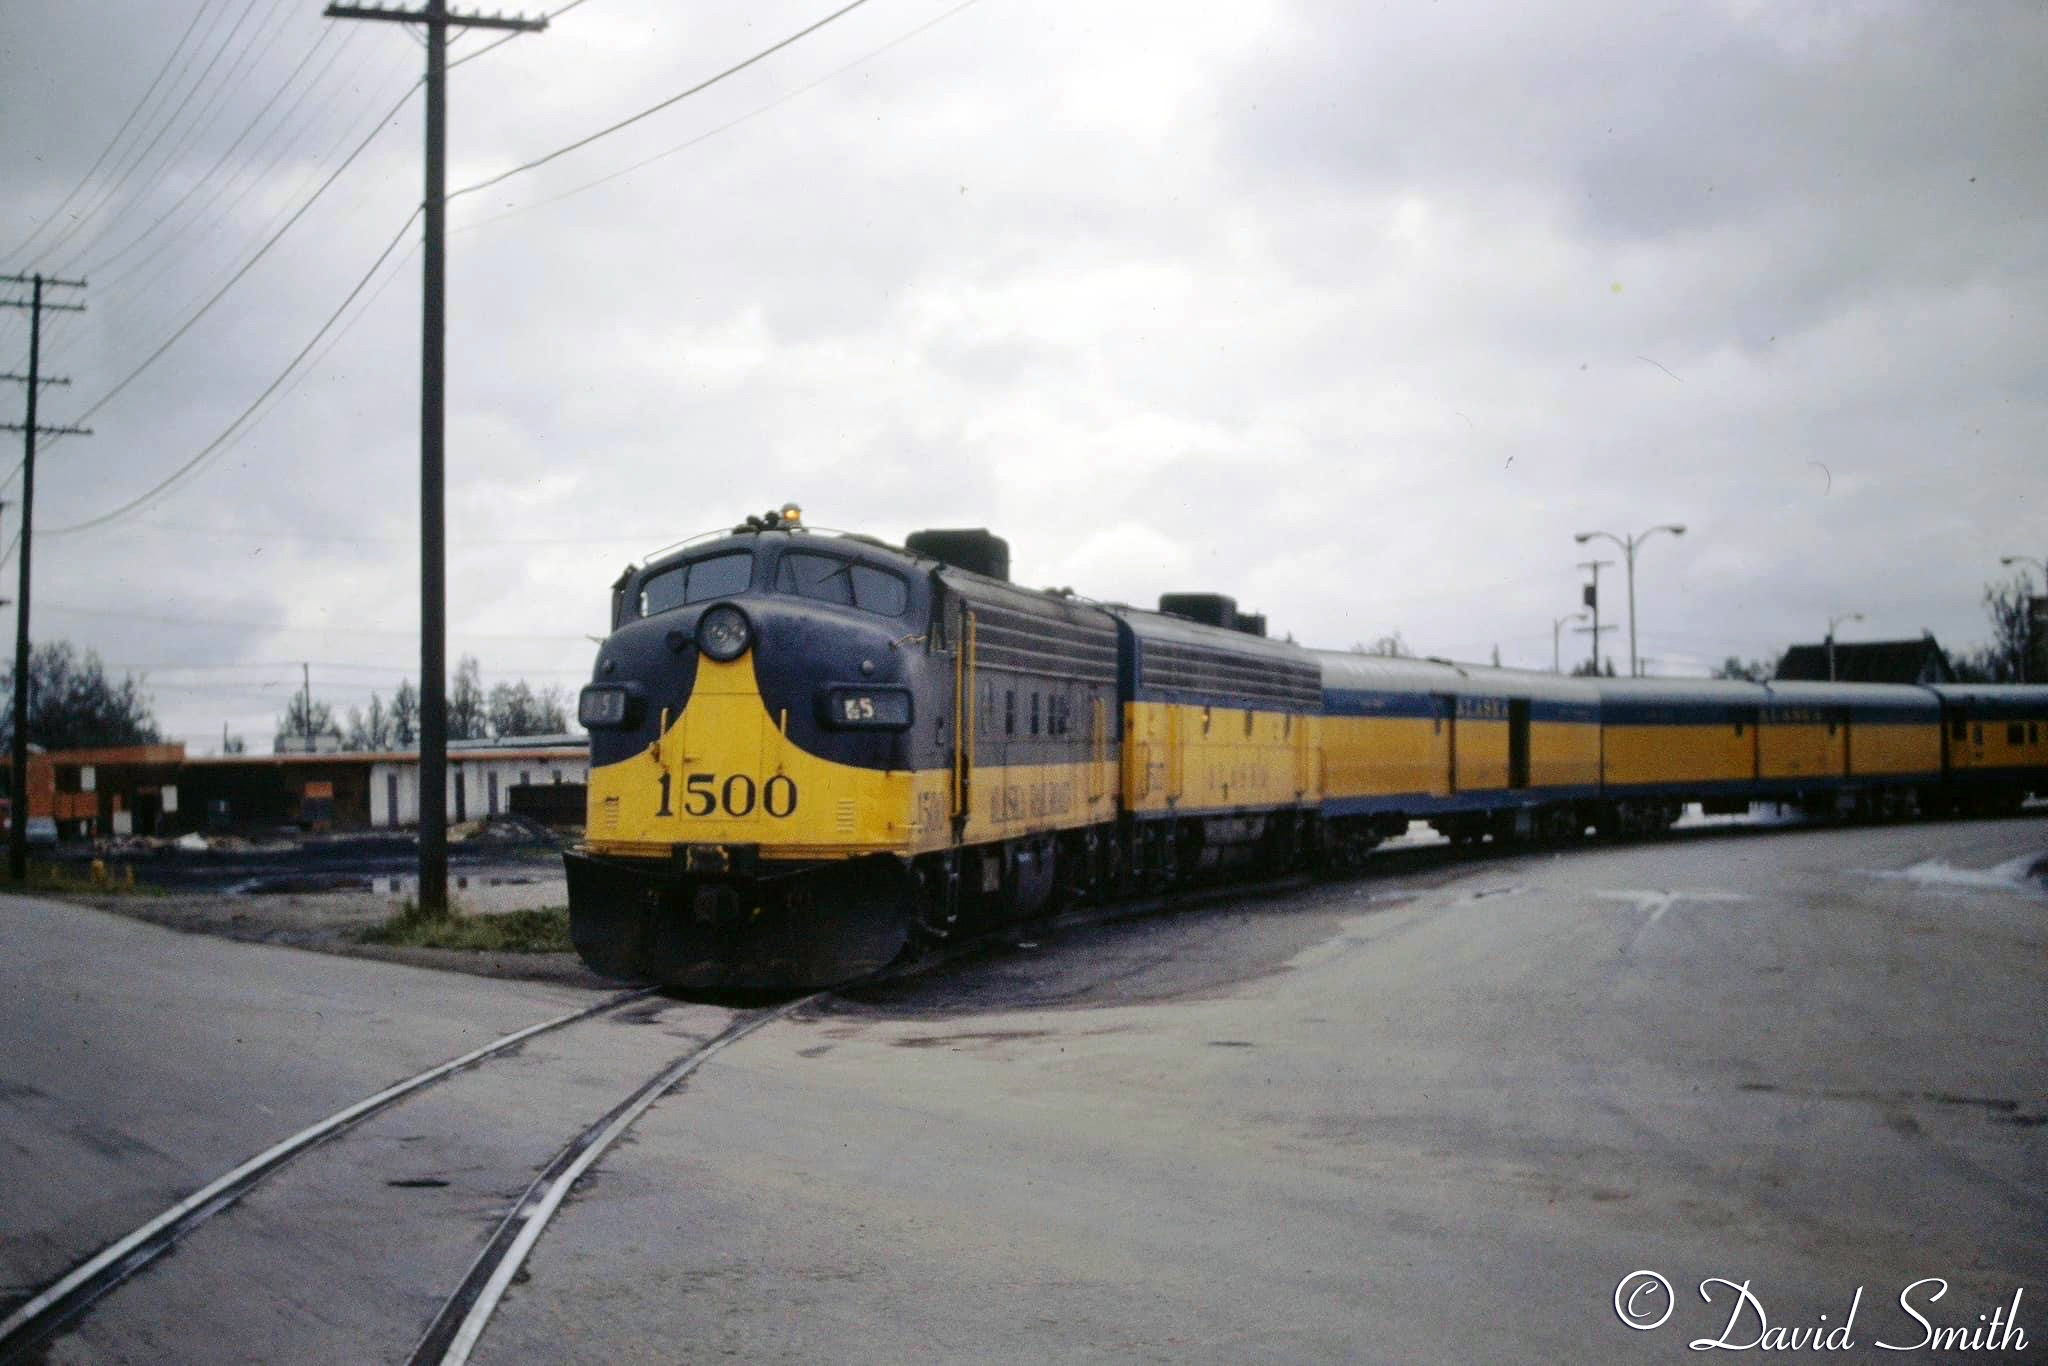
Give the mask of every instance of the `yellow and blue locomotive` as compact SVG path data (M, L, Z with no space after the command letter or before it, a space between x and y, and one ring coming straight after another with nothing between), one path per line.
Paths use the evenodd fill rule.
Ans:
M1031 915L1109 866L1106 851L1083 831L1115 820L1117 650L1114 620L1098 608L1008 586L1006 546L985 532L924 532L901 550L861 537L809 533L792 506L628 571L614 587L613 626L578 708L593 743L586 843L568 856L572 933L581 956L603 971L681 985L730 988L838 982L892 962L917 933L942 939L968 921Z
M607 974L698 988L796 988L840 983L891 963L911 947L1085 900L1159 891L1211 873L1341 867L1419 819L1460 843L1660 831L1690 802L1726 812L1769 800L1827 818L2006 812L2048 787L2048 688L1565 679L1520 671L1316 651L1265 638L1264 621L1215 593L1167 595L1158 613L1009 584L1007 545L984 530L920 531L898 548L867 537L809 531L789 506L629 569L613 588L612 625L578 709L592 742L586 842L567 856L572 936L584 959Z

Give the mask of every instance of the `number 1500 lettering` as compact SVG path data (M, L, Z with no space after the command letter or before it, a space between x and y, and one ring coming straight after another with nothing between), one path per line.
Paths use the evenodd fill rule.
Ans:
M721 781L717 774L696 772L685 779L683 793L684 815L701 818L720 814L732 818L742 818L753 814L757 807L771 817L785 818L793 814L798 802L798 787L788 775L776 774L758 786L750 776L743 774L728 775ZM658 780L661 801L656 816L672 816L673 775L663 771Z

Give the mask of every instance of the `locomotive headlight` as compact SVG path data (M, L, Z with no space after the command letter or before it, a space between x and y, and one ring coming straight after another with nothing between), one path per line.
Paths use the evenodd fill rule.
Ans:
M730 662L741 656L751 645L751 627L745 615L737 608L728 604L722 604L705 611L697 626L697 641L704 654L717 662Z

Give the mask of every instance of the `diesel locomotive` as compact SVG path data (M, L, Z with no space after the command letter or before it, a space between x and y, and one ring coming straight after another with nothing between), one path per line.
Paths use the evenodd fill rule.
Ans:
M1375 843L1424 819L1457 842L1648 832L1668 826L1687 802L1733 811L1761 799L1870 818L2010 809L2048 786L2048 688L1945 688L1584 678L1317 651L1266 638L1264 622L1218 594L1168 594L1156 612L1010 584L1006 543L983 530L920 531L897 545L808 529L793 505L631 567L613 585L610 629L578 708L592 741L586 840L567 855L572 936L581 957L605 974L701 989L802 988L845 982L964 933L1091 900L1147 894L1214 874L1353 866Z

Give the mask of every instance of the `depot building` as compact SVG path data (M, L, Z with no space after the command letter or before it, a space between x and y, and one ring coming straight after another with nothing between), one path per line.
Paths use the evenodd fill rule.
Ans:
M287 826L311 831L411 828L419 823L419 751L290 753L190 757L181 743L129 747L30 752L28 764L30 816L54 819L60 838L250 831ZM520 815L555 827L580 826L584 819L589 756L588 738L575 734L449 742L445 808L450 825L500 815ZM0 755L0 792L13 790L9 762Z

